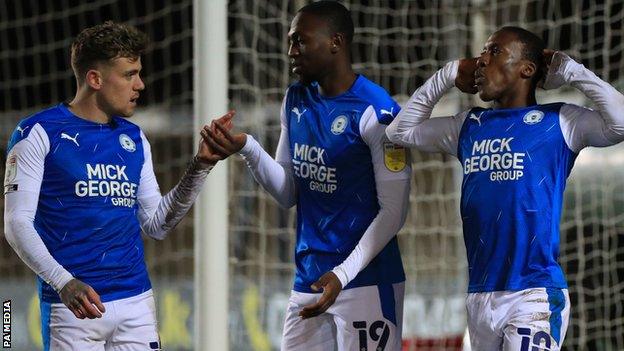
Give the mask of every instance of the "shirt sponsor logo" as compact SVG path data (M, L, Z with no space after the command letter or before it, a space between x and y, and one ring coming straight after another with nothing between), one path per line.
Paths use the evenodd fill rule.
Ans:
M294 150L293 165L295 176L308 180L310 190L326 193L332 193L337 189L336 168L326 166L325 158L326 150L322 148L305 144L301 144L295 143Z
M347 117L345 115L341 115L337 117L336 117L332 123L331 127L331 131L334 135L338 135L343 133L347 127L348 121Z
M125 172L126 166L110 164L87 164L86 168L88 180L82 180L75 183L75 194L79 197L109 197L111 202L114 206L131 207L135 206L136 200L137 184L129 181L129 179Z
M407 162L407 152L405 147L395 144L391 142L383 142L384 158L384 163L387 169L392 172L399 172L406 168Z
M134 152L136 149L136 145L134 141L131 138L125 134L121 134L119 137L119 142L123 149L129 152Z
M465 159L463 163L464 173L466 176L472 173L481 172L490 172L489 177L491 181L496 181L517 180L523 176L525 152L512 152L511 143L514 137L508 138L494 139L486 139L479 141L474 141L472 149L472 156Z
M543 120L544 115L543 111L533 110L525 114L523 118L524 123L530 125L536 124Z

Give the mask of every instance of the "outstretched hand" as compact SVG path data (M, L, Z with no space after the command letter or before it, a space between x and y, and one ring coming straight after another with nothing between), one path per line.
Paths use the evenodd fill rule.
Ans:
M208 165L212 165L216 164L220 160L224 160L227 156L222 154L218 152L207 143L204 139L204 129L209 128L208 126L204 126L201 131L202 139L199 144L198 152L196 158L201 162ZM225 130L230 131L233 127L232 120L236 112L233 109L211 123L215 124L215 122L220 124ZM217 134L221 134L213 127L212 130Z
M459 64L457 76L455 80L455 86L462 92L470 94L474 94L478 91L476 86L475 79L475 72L477 68L477 58L468 58L459 60Z
M60 290L59 295L62 301L74 314L76 318L83 319L88 318L90 319L101 318L103 313L105 312L105 308L100 299L100 296L96 293L92 287L77 279L72 279Z
M339 279L334 273L330 271L322 275L311 287L315 291L323 291L322 295L316 303L304 307L298 314L304 319L311 318L319 315L325 312L335 301L343 287Z
M227 123L221 120L214 120L210 126L204 126L201 133L203 141L220 159L224 159L241 150L247 141L247 137L245 133L232 134L230 131L231 127L228 129Z

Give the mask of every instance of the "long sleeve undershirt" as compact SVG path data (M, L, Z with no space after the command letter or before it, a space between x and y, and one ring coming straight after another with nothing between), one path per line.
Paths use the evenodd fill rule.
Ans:
M360 130L364 140L370 146L375 170L377 194L380 210L365 232L352 252L341 264L332 270L337 275L344 288L380 252L397 233L405 221L409 196L409 183L410 167L394 179L381 180L379 175L383 166L383 152L381 148L383 143L385 126L378 123L374 109L370 107L363 114L360 124ZM267 191L271 194L282 207L289 208L296 204L297 192L293 172L288 136L288 124L283 104L281 114L281 131L275 160L268 154L253 137L248 135L246 144L240 152L257 182Z
M592 72L563 53L557 52L554 56L544 85L546 89L556 88L564 84L568 84L578 89L590 99L595 106L596 110L565 103L560 110L560 124L565 141L571 150L577 153L585 147L590 146L605 147L624 141L624 114L620 111L624 103L624 96L610 85L599 78ZM442 152L456 156L459 134L468 111L464 111L453 116L430 118L434 106L446 92L452 88L456 77L459 61L454 61L447 64L416 90L399 114L385 131L389 139L395 143L429 152Z
M34 228L34 220L39 198L39 191L44 173L44 161L50 147L48 137L45 131L40 125L36 124L28 137L16 144L9 155L17 157L18 171L27 184L20 184L20 190L7 193L5 197L5 237L18 255L33 271L58 292L74 277L54 259ZM142 168L140 182L137 192L137 198L139 205L138 218L143 232L154 239L163 239L188 211L198 194L205 179L211 168L201 169L193 162L177 185L169 193L162 197L154 174L149 143L142 132L145 160Z

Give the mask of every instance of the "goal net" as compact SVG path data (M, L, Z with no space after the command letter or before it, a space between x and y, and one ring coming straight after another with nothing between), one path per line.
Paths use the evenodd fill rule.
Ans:
M565 51L621 90L624 86L622 55L623 2L556 2L510 0L506 1L350 1L349 5L356 25L353 53L356 69L388 89L399 101L403 101L426 79L446 62L455 58L478 55L489 34L505 24L522 26L544 37L548 47ZM617 147L606 150L585 150L579 158L568 187L561 229L561 261L569 281L573 314L565 345L566 350L618 350L624 348L623 294L624 258L620 187L624 185L617 166L622 161L622 152ZM399 236L407 277L405 309L404 347L410 350L458 350L465 328L464 296L467 269L458 208L460 174L457 160L414 152L410 215ZM303 2L283 1L240 1L230 2L231 105L241 109L247 127L268 150L274 150L279 129L278 111L283 92L294 77L288 75L287 34L290 19ZM259 297L255 316L266 329L248 340L278 345L283 310L289 291L293 269L291 263L295 237L292 230L293 214L280 211L267 194L257 187L249 175L244 175L246 187L232 187L232 240L240 245L234 252L232 263L234 282L252 289ZM475 100L453 92L433 115L452 115L473 104ZM584 97L571 89L539 94L542 101L563 101L586 104ZM245 168L240 160L232 165L235 174L245 174ZM240 297L243 305L247 294ZM246 224L237 228L238 221Z
M192 0L144 1L99 0L86 2L72 0L27 2L10 0L0 4L0 144L3 172L8 137L19 119L39 109L72 98L74 83L68 57L71 40L82 28L109 19L128 22L147 32L154 44L143 60L146 88L135 120L145 131L152 144L156 173L163 192L168 191L178 180L193 152L193 44ZM624 0L568 1L510 0L493 1L475 0L385 1L346 1L357 27L352 51L356 70L383 86L401 103L438 68L449 60L478 54L488 35L502 25L520 25L544 37L549 47L566 51L620 90L624 90L623 38ZM621 173L624 153L618 148L583 150L568 185L561 227L561 262L567 275L572 303L571 323L565 342L565 350L624 350L624 179ZM458 207L461 176L458 162L452 158L414 152L410 214L399 238L407 275L404 323L404 349L416 351L461 350L466 323L464 301L467 268ZM255 182L239 157L230 162L229 192L230 196L230 313L228 318L231 350L278 350L286 302L292 286L295 212L282 210ZM286 34L295 11L307 2L300 0L231 0L228 5L229 89L230 106L237 109L238 127L252 135L272 154L279 135L279 108L286 87L294 80L288 69ZM145 241L146 258L155 289L162 342L168 350L192 350L193 295L202 292L193 290L193 219L189 215L164 242ZM14 300L14 349L36 349L41 341L38 328L34 278L3 238L0 242L0 298ZM433 114L451 115L475 103L474 98L452 92ZM569 88L540 95L540 101L563 100L585 105L585 98Z

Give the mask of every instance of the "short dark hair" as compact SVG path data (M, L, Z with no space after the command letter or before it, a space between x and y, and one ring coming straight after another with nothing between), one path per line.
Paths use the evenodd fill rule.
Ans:
M354 33L354 24L349 10L342 4L336 1L322 0L323 1L314 2L307 5L298 10L298 13L308 13L313 14L327 21L333 33L342 33L345 37L347 44L351 44Z
M107 21L102 24L87 28L80 32L71 45L71 64L78 81L82 82L87 71L92 68L98 63L105 63L113 59L123 57L137 59L146 51L149 41L146 34L129 25Z
M512 32L523 45L522 58L535 63L538 71L534 79L535 82L539 81L544 73L543 70L543 52L546 47L545 43L542 38L524 28L512 26L505 26L498 31Z

